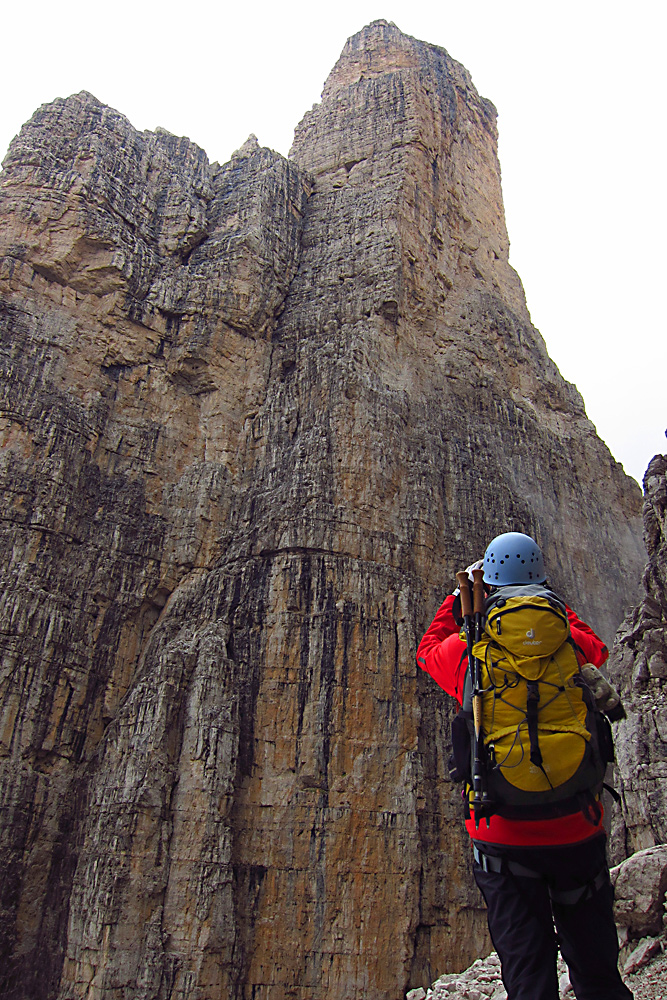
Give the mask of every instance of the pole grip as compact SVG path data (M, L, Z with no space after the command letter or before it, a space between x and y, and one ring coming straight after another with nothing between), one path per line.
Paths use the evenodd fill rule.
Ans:
M475 738L479 740L482 724L482 713L483 709L482 702L482 698L480 694L475 694L472 700L473 718Z
M474 613L483 615L484 611L485 597L483 579L484 571L480 568L472 570L473 578L473 599Z
M459 586L461 601L461 611L464 618L469 617L472 613L472 604L468 576L465 571L461 571L456 574L457 581Z

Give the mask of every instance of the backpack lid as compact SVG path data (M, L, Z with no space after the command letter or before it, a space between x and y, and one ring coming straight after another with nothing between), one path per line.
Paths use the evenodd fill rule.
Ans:
M527 597L540 596L546 598L550 604L559 609L566 615L566 606L564 601L554 592L542 584L526 584L522 585L509 585L496 588L485 600L485 611L487 615L494 606L513 597Z

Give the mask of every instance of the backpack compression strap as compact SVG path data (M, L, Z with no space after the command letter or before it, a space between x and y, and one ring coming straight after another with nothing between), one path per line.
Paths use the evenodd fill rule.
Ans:
M544 775L551 789L553 787L552 783L543 765L543 759L538 740L538 706L540 697L539 690L539 685L537 681L527 681L527 703L526 712L530 749L530 760L532 764L540 769Z
M530 759L532 764L544 771L543 766L543 760L538 741L538 719L539 687L537 681L527 681L527 702L526 713L530 746Z

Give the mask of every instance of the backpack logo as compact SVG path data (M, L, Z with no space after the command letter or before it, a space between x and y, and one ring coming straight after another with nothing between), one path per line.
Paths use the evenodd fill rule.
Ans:
M522 646L538 646L542 645L542 639L535 639L535 631L532 627L525 632L527 639L523 641Z

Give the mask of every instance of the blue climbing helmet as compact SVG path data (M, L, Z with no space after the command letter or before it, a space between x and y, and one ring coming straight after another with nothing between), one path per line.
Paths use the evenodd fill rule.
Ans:
M487 547L483 560L484 582L494 586L499 586L544 583L546 579L543 555L538 545L530 536L516 532L508 532L495 537Z

